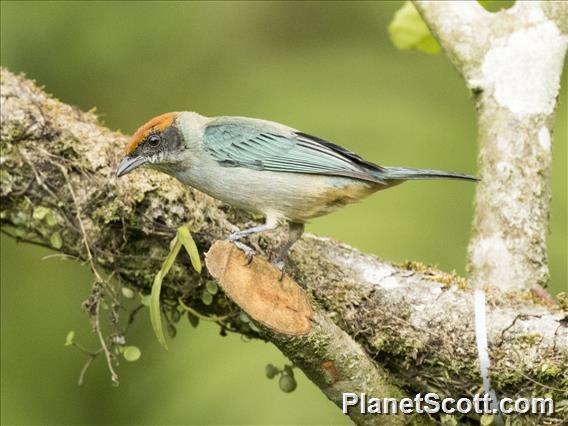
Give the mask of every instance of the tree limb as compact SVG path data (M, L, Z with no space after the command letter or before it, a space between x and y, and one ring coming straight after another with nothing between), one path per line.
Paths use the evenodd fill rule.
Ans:
M546 285L549 279L546 244L550 211L550 186L552 154L551 136L565 53L568 43L568 2L518 1L509 9L494 14L484 10L477 1L416 1L415 5L457 69L462 74L473 93L478 113L479 135L479 165L481 181L476 188L474 221L469 247L469 263L470 281L475 284L496 286L504 290L526 290L538 284Z
M119 282L146 294L168 250L168 244L180 224L189 223L201 254L207 251L213 242L254 221L252 217L236 211L160 173L144 170L117 180L114 173L126 138L101 126L94 115L63 104L50 97L26 78L1 70L1 218L3 229L22 240L53 247L61 252L85 260L90 258L83 241L88 241L94 264L112 273ZM275 343L336 405L341 403L341 392L363 392L379 398L434 391L443 396L459 397L476 393L480 386L472 318L472 292L465 280L415 262L397 266L329 239L307 235L292 249L292 278L305 289L315 313L310 333L304 336L287 336L262 329L260 337ZM526 293L505 297L497 288L489 292L489 333L493 383L500 394L510 396L552 393L557 403L567 397L568 330L563 311L534 303ZM188 258L181 257L165 280L162 296L164 309L177 308L179 300L202 314L225 319L220 323L224 329L259 336L238 322L238 308L223 295L216 296L212 304L204 304L199 296L208 277L206 270L199 277L190 266ZM278 233L271 236L259 236L252 240L261 256L268 258L286 235ZM352 410L351 417L359 424L400 424L404 419L397 417L363 416ZM566 412L558 411L549 423L559 422ZM55 219L46 220L45 212L50 211Z

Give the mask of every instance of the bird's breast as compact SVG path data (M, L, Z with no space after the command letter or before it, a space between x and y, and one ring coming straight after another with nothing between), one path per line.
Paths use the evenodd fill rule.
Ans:
M349 203L359 200L379 189L377 184L350 178L310 174L276 172L250 169L242 167L224 167L213 161L203 161L174 174L179 180L211 196L238 208L257 213L274 216L293 221L303 222L315 217L329 213Z

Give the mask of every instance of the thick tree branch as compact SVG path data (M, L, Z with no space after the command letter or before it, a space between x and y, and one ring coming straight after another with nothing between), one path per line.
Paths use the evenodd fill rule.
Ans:
M1 218L4 231L17 235L21 239L53 247L66 254L86 260L90 257L83 241L88 241L95 267L112 272L119 281L147 294L154 277L168 251L168 244L177 226L189 223L201 253L232 230L254 221L251 217L238 212L162 174L144 170L117 181L114 172L126 138L101 126L93 114L87 114L49 97L28 80L3 70L1 76ZM292 276L306 291L315 314L309 335L293 337L263 330L260 336L274 342L332 400L339 404L342 391L364 392L377 397L411 395L422 390L456 397L478 392L480 382L472 323L472 293L464 279L418 264L394 265L328 239L307 235L292 249ZM568 332L563 311L534 303L527 293L505 298L496 288L489 293L489 334L493 381L500 395L521 396L552 394L557 403L566 398L568 347ZM210 305L202 303L200 295L208 276L206 270L199 277L182 256L165 280L162 295L165 309L178 304L180 300L202 314L226 318L219 321L224 328L253 335L238 324L238 307L219 294ZM281 234L254 238L260 256L266 257L286 236ZM351 416L359 424L401 423L403 418L359 415L352 411ZM559 422L565 412L559 411L547 422Z
M568 39L568 2L517 1L512 8L495 13L486 12L476 1L415 1L416 6L455 66L474 93L479 123L479 164L481 181L476 189L474 223L469 248L470 281L475 284L496 286L504 290L526 290L537 284L546 285L549 277L547 262L546 239L550 214L551 138L560 80Z

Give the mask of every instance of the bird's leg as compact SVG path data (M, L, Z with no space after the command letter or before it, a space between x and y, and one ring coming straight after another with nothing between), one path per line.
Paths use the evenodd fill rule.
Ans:
M284 269L288 252L295 242L299 240L302 235L304 231L304 223L289 222L289 237L287 242L283 244L280 248L277 256L272 263L279 269L282 271L282 278L284 273Z
M278 228L278 221L267 218L265 224L242 230L233 233L228 236L228 240L233 242L238 248L244 251L247 258L247 265L251 262L254 254L254 250L250 247L238 240L253 234L272 230Z

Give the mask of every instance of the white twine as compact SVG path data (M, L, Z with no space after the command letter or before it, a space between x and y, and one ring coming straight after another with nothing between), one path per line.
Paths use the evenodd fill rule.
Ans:
M491 389L491 386L489 374L490 362L488 350L488 346L486 320L486 302L485 293L481 288L476 288L474 292L475 331L477 348L480 365L480 370L483 382L483 388L485 393L490 395L491 399L491 408L495 410L498 406L498 402L495 391ZM495 424L502 426L503 422L500 413L495 417Z

